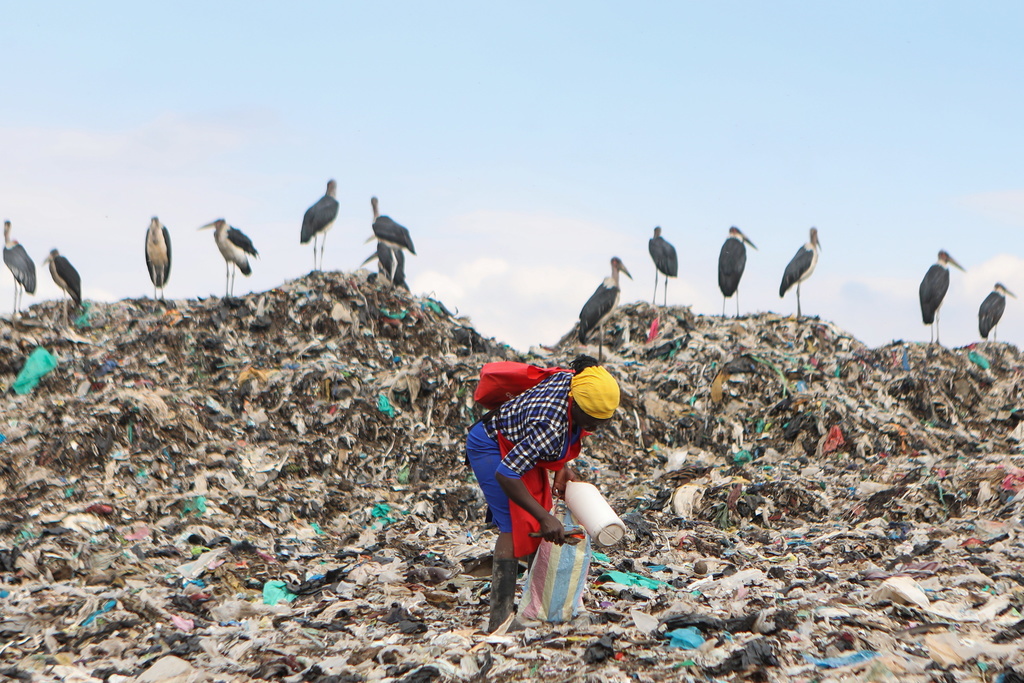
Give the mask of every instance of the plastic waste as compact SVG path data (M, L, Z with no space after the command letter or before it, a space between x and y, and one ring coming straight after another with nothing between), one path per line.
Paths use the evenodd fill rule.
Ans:
M263 596L263 603L267 605L274 606L283 601L290 602L296 599L298 595L289 590L286 582L278 580L272 580L265 583L262 590Z
M664 634L670 638L669 646L674 648L689 649L696 649L705 643L705 638L696 627L684 627L669 631Z
M565 495L566 504L576 518L598 545L605 546L613 545L622 539L626 531L626 526L594 485L587 482L569 481L566 486Z
M803 652L803 656L806 661L820 668L824 668L831 669L849 665L861 663L875 658L879 656L878 652L867 650L863 650L844 655L820 659Z
M16 394L24 395L32 391L43 377L57 367L58 363L56 358L43 347L37 347L30 354L12 386Z

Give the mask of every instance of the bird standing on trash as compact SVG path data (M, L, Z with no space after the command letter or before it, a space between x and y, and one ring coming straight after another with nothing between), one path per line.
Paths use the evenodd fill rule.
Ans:
M784 297L787 291L795 284L798 305L797 318L801 318L800 289L801 283L810 277L816 266L818 259L820 247L817 228L811 227L809 234L809 241L799 249L785 269L779 292L780 298Z
M334 179L328 181L325 195L321 198L305 212L302 223L300 239L300 244L306 244L312 239L313 243L314 265L314 270L322 270L323 264L323 254L327 231L333 226L338 214L339 204L336 198L337 194L337 185ZM320 240L320 259L318 267L316 254L318 236Z
M72 300L76 309L81 305L81 284L80 275L67 258L59 254L58 249L52 249L43 263L49 266L49 271L53 280ZM65 307L64 315L65 323L67 325L68 314L67 307Z
M919 297L923 323L930 326L930 332L934 332L932 341L939 344L939 310L949 286L950 277L949 270L949 264L963 271L963 267L944 250L938 252L938 261L929 268L919 287Z
M365 259L362 266L375 259L378 261L379 275L386 279L391 285L409 290L405 277L404 268L405 263L404 250L400 249L393 249L383 242L378 241L376 252Z
M514 610L519 558L534 554L542 540L561 545L568 542L562 520L551 514L552 494L563 499L568 481L579 481L580 475L568 463L579 455L584 434L595 431L609 422L619 405L620 389L614 377L593 358L581 354L570 365L571 371L556 371L521 393L504 401L473 425L466 438L466 459L472 468L489 508L489 516L499 531L493 554L488 632L493 632L511 616Z
M624 273L628 278L633 279L619 257L612 257L611 262L612 275L603 281L581 310L578 334L580 344L586 344L590 332L597 328L599 336L599 352L598 361L603 360L603 324L616 308L620 297L619 272Z
M718 283L723 296L723 319L725 315L726 300L736 294L736 316L739 317L738 286L745 269L746 257L745 243L749 245L756 250L756 246L736 227L734 226L729 229L729 236L721 248L718 265Z
M654 227L654 235L649 241L649 252L656 267L654 296L651 304L656 306L656 292L659 272L664 275L664 292L663 305L667 305L667 283L669 277L677 277L678 271L678 263L676 251L673 245L662 237L662 227Z
M154 216L151 220L146 236L145 249L146 262L150 278L154 286L154 299L157 299L157 290L160 290L160 299L164 298L164 289L168 281L171 265L171 244L168 229Z
M4 262L10 270L15 280L13 315L19 314L20 306L24 293L34 294L36 286L36 271L34 263L23 246L11 238L11 221L4 221L4 232L5 246L3 252L3 258Z
M384 243L394 249L406 249L415 256L416 252L408 229L394 221L388 216L379 214L379 206L377 197L371 197L371 204L374 220L372 226L373 233L377 240Z
M992 291L981 304L979 311L979 331L983 339L987 339L991 331L995 342L995 329L1004 313L1007 295L1016 298L1016 296L1000 283L996 283Z
M247 256L258 257L258 253L249 237L237 229L228 225L224 219L220 218L198 229L200 230L215 229L215 241L226 263L226 298L232 295L235 276L232 264L245 276L249 276L252 272Z

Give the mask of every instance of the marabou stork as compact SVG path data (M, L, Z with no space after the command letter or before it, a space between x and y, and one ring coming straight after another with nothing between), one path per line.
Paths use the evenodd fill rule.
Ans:
M993 335L995 341L995 329L1004 313L1007 294L1015 299L1017 297L1000 283L996 283L992 291L981 304L979 311L979 331L983 339L987 339L991 331Z
M820 246L817 229L812 226L809 233L809 241L800 248L785 269L779 292L780 298L785 296L786 292L796 283L796 288L798 308L797 315L798 320L802 314L800 302L800 284L812 275L818 260Z
M236 266L244 276L248 276L252 273L247 256L258 257L258 253L250 239L239 230L228 225L224 219L220 218L198 229L200 230L215 229L215 241L226 262L226 298L232 295L235 276L232 265Z
M4 221L4 230L5 246L3 252L3 260L11 271L15 281L15 288L13 315L17 315L20 310L21 299L26 291L30 294L34 294L36 286L36 272L35 265L22 245L11 239L11 221Z
M171 267L171 243L168 229L154 215L148 228L145 243L145 256L150 278L154 286L154 299L157 299L157 290L160 290L160 299L164 298L164 289L167 283Z
M746 258L746 243L756 250L756 246L736 227L734 226L729 229L729 236L721 248L718 265L718 283L723 296L723 319L725 315L726 300L736 294L736 314L739 318L738 287L745 268Z
M81 283L79 274L66 257L59 254L58 249L52 249L44 262L48 267L53 280L72 300L76 308L81 306ZM67 309L65 306L65 325L69 316Z
M599 361L603 359L603 324L616 307L620 296L619 279L620 271L632 280L631 275L619 257L612 257L611 262L611 276L605 279L586 303L580 313L578 337L581 344L585 344L589 333L596 328L599 334Z
M300 240L300 244L307 244L312 238L314 257L314 270L322 269L323 254L327 231L333 226L338 214L339 204L336 198L337 194L337 185L334 179L328 181L325 195L313 205L307 209L303 217ZM321 236L320 257L319 268L317 264L316 249L318 235Z
M375 259L378 261L379 275L385 278L394 286L410 290L405 280L404 267L405 262L403 249L395 249L378 240L376 252L365 259L362 266Z
M930 326L935 325L929 330L934 333L934 342L940 344L938 318L939 310L949 286L949 265L952 265L964 272L963 267L945 251L941 250L938 254L937 262L929 268L919 287L919 297L923 322Z
M374 220L372 227L376 239L395 249L407 249L411 254L416 254L408 229L397 223L387 216L380 216L377 197L370 197Z
M669 277L677 277L678 271L678 263L676 251L673 245L661 236L662 228L654 227L654 235L649 241L649 252L656 267L654 296L651 304L656 306L656 295L658 276L659 272L664 275L664 292L663 305L667 305L667 282Z

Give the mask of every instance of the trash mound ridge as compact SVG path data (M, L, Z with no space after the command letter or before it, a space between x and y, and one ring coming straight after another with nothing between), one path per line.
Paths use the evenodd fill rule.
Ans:
M764 314L731 320L641 303L622 306L605 325L605 359L623 389L617 418L585 446L579 469L604 492L631 531L623 542L594 556L583 614L568 625L530 624L522 631L485 636L491 532L481 494L462 460L464 432L482 412L471 399L481 364L501 358L564 366L580 350L572 330L556 347L523 354L481 335L437 301L390 289L362 272L311 274L272 290L235 299L96 304L67 330L54 325L62 310L57 303L36 304L22 322L0 322L0 384L9 388L35 347L46 347L59 364L25 395L6 392L0 447L0 673L20 680L288 680L292 681L655 680L920 680L1014 679L1024 628L1024 549L1019 535L1024 479L1021 353L1002 343L955 350L898 342L870 350L830 323Z

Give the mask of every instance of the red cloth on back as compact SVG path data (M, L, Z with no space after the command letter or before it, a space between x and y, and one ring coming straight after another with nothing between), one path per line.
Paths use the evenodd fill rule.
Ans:
M552 494L548 472L561 470L565 464L579 456L583 436L588 432L580 432L580 438L570 444L565 454L561 459L554 461L538 460L532 468L522 475L521 480L530 493L546 510L550 511L553 504ZM509 503L513 529L513 553L518 559L536 552L542 538L529 536L540 531L540 524L534 516L510 498ZM497 430L496 436L502 459L516 446ZM568 434L570 439L573 431L571 414L572 402L570 397L569 406L569 417Z
M474 400L488 410L494 410L507 400L515 397L556 373L569 371L560 367L543 368L529 364L511 361L498 361L484 364L481 371L478 385L474 393Z

